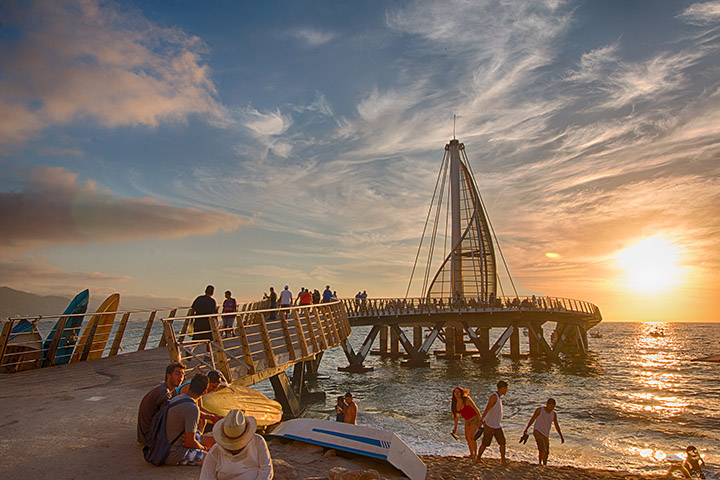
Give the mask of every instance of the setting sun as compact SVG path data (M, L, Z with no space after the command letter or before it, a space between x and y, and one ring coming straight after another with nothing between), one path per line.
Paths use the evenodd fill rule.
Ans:
M680 282L682 271L677 265L680 249L673 245L663 236L654 236L645 239L617 253L616 258L618 263L626 272L626 287L640 293L655 293L675 286Z

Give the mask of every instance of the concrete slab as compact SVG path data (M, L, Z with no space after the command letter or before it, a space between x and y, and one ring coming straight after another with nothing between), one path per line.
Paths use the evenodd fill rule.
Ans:
M164 370L168 363L168 354L165 347L79 363L11 374L0 374L0 478L5 479L131 479L197 479L200 472L199 467L154 467L144 461L140 446L136 441L137 408L143 395L164 380Z

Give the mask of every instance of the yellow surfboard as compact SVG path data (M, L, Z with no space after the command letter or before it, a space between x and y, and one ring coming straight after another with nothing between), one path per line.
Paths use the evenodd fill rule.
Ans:
M219 415L224 416L232 409L238 409L242 411L244 415L249 415L255 418L259 427L271 425L280 422L282 415L282 407L278 402L270 399L261 393L251 388L231 385L217 387L218 389L203 396L203 407L208 410Z
M117 293L111 295L102 303L86 325L78 341L73 355L71 361L74 362L80 361L85 350L86 344L89 340L93 325L97 324L96 330L90 348L87 360L100 359L102 355L110 335L115 318L119 307L120 295Z

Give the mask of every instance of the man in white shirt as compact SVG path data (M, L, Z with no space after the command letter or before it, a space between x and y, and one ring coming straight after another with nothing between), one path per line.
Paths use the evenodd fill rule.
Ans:
M555 410L556 402L553 398L549 398L546 403L546 406L537 408L527 425L523 434L523 438L527 438L527 432L530 426L534 421L533 431L533 435L537 443L540 465L547 465L549 454L549 437L550 429L553 423L562 443L564 443L564 438L560 430Z
M486 407L481 417L481 424L484 424L484 431L482 439L482 443L478 451L476 462L480 462L482 454L491 443L494 437L497 441L499 446L501 457L501 462L504 466L508 463L506 459L506 441L501 423L503 414L502 395L506 394L508 390L508 383L502 380L497 383L497 391L492 394L489 399Z
M280 308L284 308L292 306L292 298L293 300L292 294L289 290L289 286L287 284L282 292L281 290L280 297Z

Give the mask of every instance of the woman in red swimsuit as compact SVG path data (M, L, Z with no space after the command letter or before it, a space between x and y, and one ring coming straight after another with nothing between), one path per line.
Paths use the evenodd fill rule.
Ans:
M460 415L465 419L465 435L470 452L470 458L473 459L477 454L477 443L475 439L475 435L480 426L480 419L481 415L479 410L469 395L469 390L458 386L453 390L452 397L451 411L455 424L452 431L453 435L456 433Z

